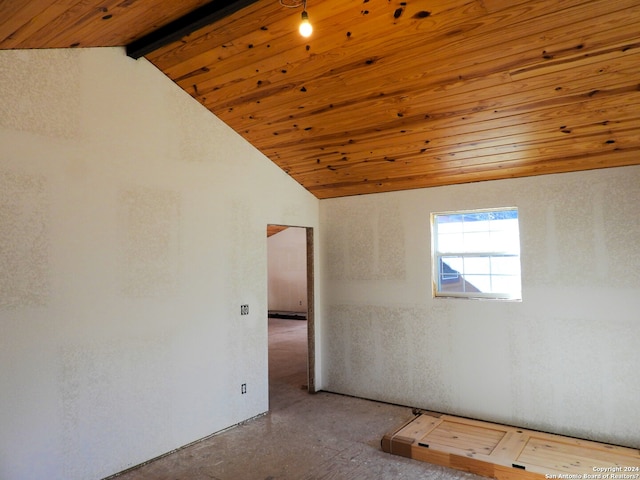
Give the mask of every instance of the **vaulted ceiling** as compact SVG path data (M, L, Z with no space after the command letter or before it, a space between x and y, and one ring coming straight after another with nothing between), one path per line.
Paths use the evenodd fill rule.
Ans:
M640 0L308 0L307 10L315 32L306 40L297 31L302 7L288 8L276 0L246 1L244 8L145 54L146 58L317 197L324 198L635 164L640 164ZM211 0L0 0L0 45L1 49L110 46L128 46L206 4Z

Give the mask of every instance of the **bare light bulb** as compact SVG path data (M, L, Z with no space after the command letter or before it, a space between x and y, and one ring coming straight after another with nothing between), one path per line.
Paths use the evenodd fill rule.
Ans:
M312 33L313 29L312 26L309 21L307 12L303 10L302 15L302 20L299 27L299 33L304 37L309 37Z

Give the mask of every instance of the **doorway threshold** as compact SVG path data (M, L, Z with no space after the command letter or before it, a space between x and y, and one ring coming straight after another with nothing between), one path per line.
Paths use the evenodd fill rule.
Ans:
M300 312L280 311L276 311L268 310L268 318L288 319L297 320L306 320L307 316L306 312Z

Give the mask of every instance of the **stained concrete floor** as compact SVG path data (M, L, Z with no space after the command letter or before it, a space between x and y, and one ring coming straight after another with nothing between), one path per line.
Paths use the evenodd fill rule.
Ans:
M324 392L309 394L302 387L306 385L306 321L296 320L269 319L269 336L270 410L268 414L251 420L117 477L118 480L328 480L427 479L448 480L482 480L478 476L385 453L380 448L380 440L385 433L412 417L410 408L380 403Z

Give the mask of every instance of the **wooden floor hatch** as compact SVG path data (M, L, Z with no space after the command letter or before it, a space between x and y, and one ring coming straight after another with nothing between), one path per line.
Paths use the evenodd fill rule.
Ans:
M640 480L640 450L583 440L430 412L425 412L418 415L400 427L384 436L382 440L382 449L386 452L502 480L527 479Z

